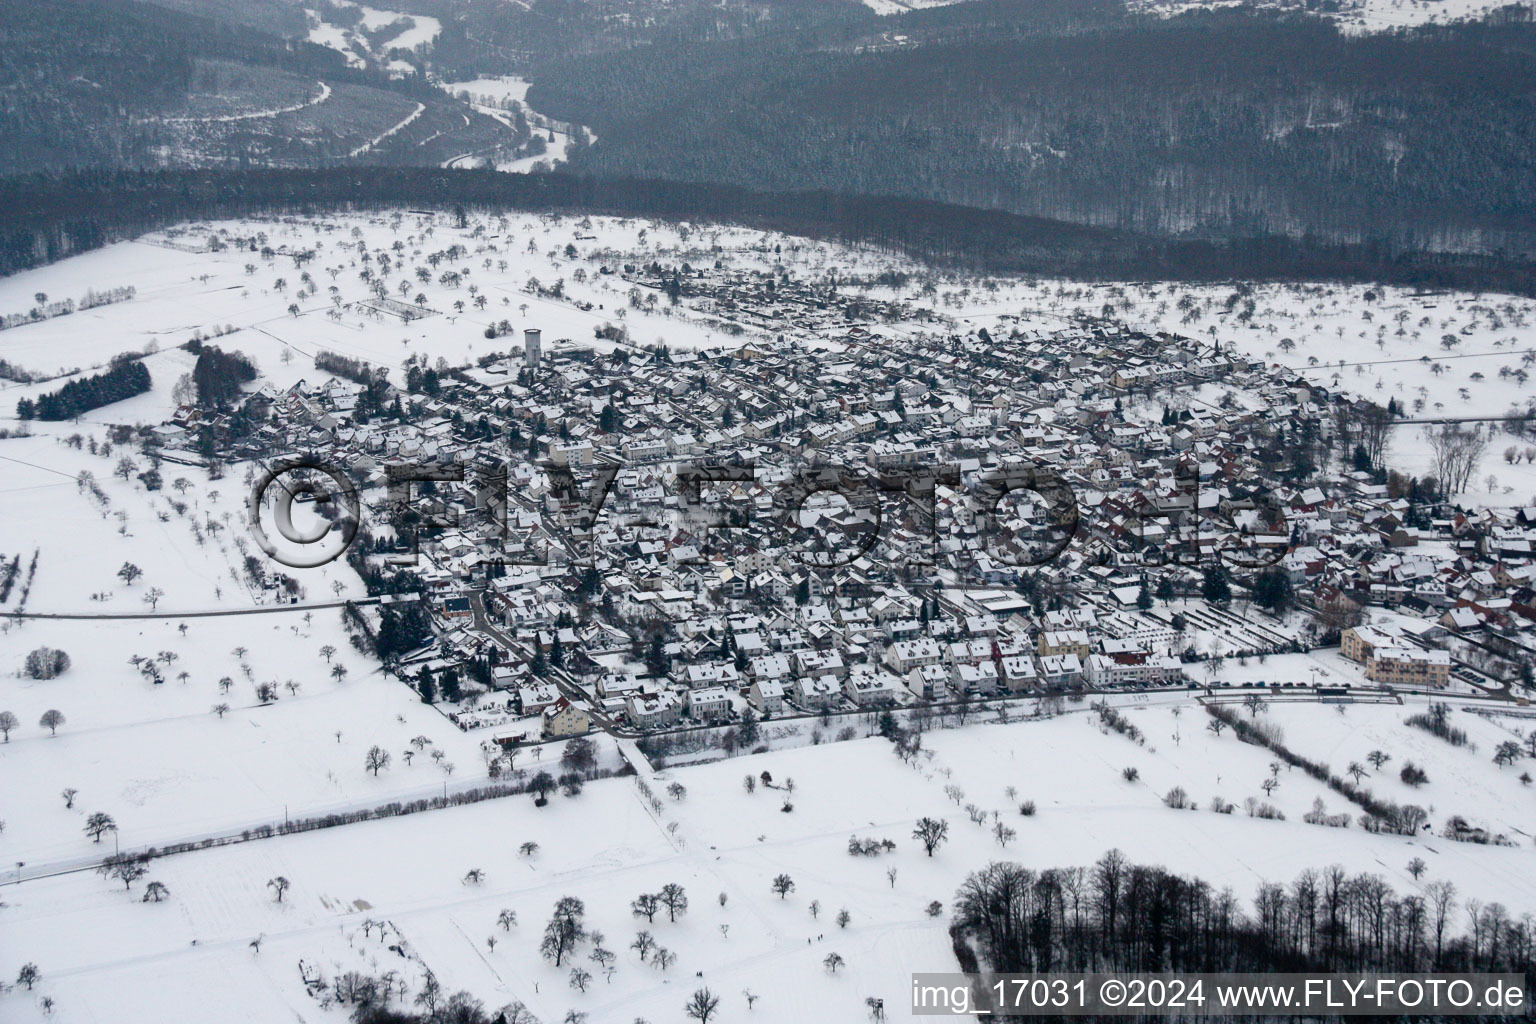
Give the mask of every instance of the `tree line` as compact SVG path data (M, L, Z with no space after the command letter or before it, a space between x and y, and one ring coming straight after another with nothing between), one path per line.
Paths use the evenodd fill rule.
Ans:
M1092 865L1034 871L1013 863L994 863L968 877L957 892L950 936L963 969L1005 972L1065 971L1302 972L1346 971L1417 972L1434 970L1530 973L1536 927L1530 913L1517 917L1499 902L1460 901L1454 883L1434 880L1417 892L1399 894L1380 876L1366 872L1352 875L1339 866L1304 870L1289 883L1265 882L1259 886L1250 914L1230 888L1218 888L1199 878L1129 861L1119 850L1112 850ZM1465 914L1465 931L1455 923Z
M42 394L35 399L21 398L17 403L17 416L24 420L35 418L46 421L59 421L73 418L97 408L127 399L148 391L151 386L150 373L138 356L116 357L110 370L82 379L69 381L56 391Z
M485 170L351 167L311 170L190 170L142 172L104 169L0 179L0 275L17 272L188 220L393 209L518 211L717 221L865 246L950 267L987 273L1101 279L1211 281L1332 280L1536 294L1536 260L1518 253L1447 253L1378 242L1330 243L1311 238L1270 235L1221 241L1162 237L926 200L824 192L765 192L738 186L552 173L511 175Z

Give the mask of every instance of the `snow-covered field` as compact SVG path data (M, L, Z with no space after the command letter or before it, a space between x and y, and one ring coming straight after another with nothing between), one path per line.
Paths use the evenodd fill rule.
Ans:
M523 173L545 166L555 166L565 161L571 144L572 126L540 115L526 105L526 95L531 83L517 75L438 83L447 92L471 104L476 111L511 125L512 114L508 112L521 106L538 134L546 139L547 148L544 154L511 160L494 161L495 170L512 173ZM584 129L589 143L597 138L590 130ZM474 162L476 158L466 157L460 161Z
M1270 798L1258 788L1271 773L1267 752L1206 731L1200 708L1128 710L1146 745L1098 729L1088 711L1049 721L979 724L926 736L931 759L906 768L879 738L800 748L669 771L649 786L680 781L687 793L654 818L630 778L600 781L541 810L522 797L158 860L148 876L170 887L170 900L157 905L89 873L7 886L7 928L0 935L0 964L37 961L48 993L77 1021L171 1019L198 1004L240 999L245 1021L328 1020L300 983L300 961L332 980L343 970L398 971L415 993L424 964L448 990L467 989L491 1007L518 1000L547 1022L575 1008L594 1020L681 1020L682 1003L699 984L720 993L727 1020L747 1017L746 990L759 997L750 1017L766 1022L861 1018L869 995L901 1008L912 971L954 969L943 918L924 912L932 899L948 904L964 874L1000 857L1039 867L1091 862L1111 847L1233 888L1246 901L1264 880L1287 881L1305 867L1333 864L1380 874L1400 892L1453 878L1463 899L1500 900L1517 915L1536 906L1536 849L1492 847L1305 825L1300 818L1320 795L1332 812L1350 808L1299 773L1285 771ZM1428 770L1435 820L1457 812L1502 828L1529 825L1533 794L1486 758L1500 727L1465 716L1482 749L1469 755L1402 726L1399 706L1353 706L1343 714L1314 704L1272 709L1294 745L1342 765L1379 746L1393 755L1378 788L1395 796L1395 766L1410 757ZM556 899L575 895L618 958L610 978L580 950L575 962L596 975L584 994L535 952L539 933ZM630 914L629 900L673 881L685 887L691 906L682 918L648 925ZM947 785L1018 831L1005 850L945 795ZM923 814L947 818L951 839L929 859L908 833ZM678 957L665 973L642 963L629 945L642 927ZM847 856L848 835L895 839L897 852L874 858ZM1248 795L1269 800L1286 814L1285 822L1246 817L1240 805ZM1187 789L1199 810L1170 810L1160 797L1176 784ZM4 996L7 1019L32 1019L25 993ZM746 793L741 778L765 770L780 788ZM363 921L389 921L389 940L362 936ZM1240 806L1231 816L1211 813L1207 801L1218 795ZM769 888L781 871L796 885L782 901ZM293 883L280 904L266 883L279 874ZM821 964L833 951L848 965L833 976ZM1418 882L1405 869L1415 856L1430 865ZM1021 818L1014 800L1034 799L1038 814ZM518 923L505 931L496 922L502 909L515 911ZM1128 765L1141 771L1135 784L1121 778ZM528 840L540 845L531 857L517 851ZM486 873L479 884L464 878L475 867ZM408 959L386 950L402 941Z
M1346 32L1360 34L1391 31L1398 28L1479 19L1507 5L1503 0L1349 0L1334 10L1316 12L1316 16L1331 18ZM1131 10L1151 12L1163 16L1173 16L1192 10L1245 7L1261 9L1298 10L1302 5L1274 0L1127 0ZM872 0L877 4L886 0Z
M363 27L372 30L379 29L407 19L413 22L413 26L397 35L389 37L379 45L385 51L396 48L409 50L419 46L429 44L441 34L441 24L438 19L423 15L402 13L361 6Z
M414 50L419 47L428 46L441 34L441 22L435 18L418 14L406 14L355 4L345 0L337 0L343 6L359 8L361 15L359 28L375 31L408 19L412 24L395 34L383 36L372 46L360 32L324 21L315 10L305 10L311 25L308 34L309 42L335 49L346 57L348 64L354 67L366 66L370 56L387 54L394 49ZM411 71L409 63L394 61L389 63L392 70Z
M1506 5L1505 0L1350 0L1339 5L1339 10L1318 13L1334 20L1346 31L1356 33L1380 32L1422 24L1437 24L1481 18ZM1194 10L1241 7L1268 9L1296 10L1304 6L1287 0L1127 0L1127 6L1134 11L1145 11L1168 17ZM967 0L860 0L877 14L884 16L949 5Z
M860 0L877 14L883 16L905 13L911 11L947 6L967 0Z

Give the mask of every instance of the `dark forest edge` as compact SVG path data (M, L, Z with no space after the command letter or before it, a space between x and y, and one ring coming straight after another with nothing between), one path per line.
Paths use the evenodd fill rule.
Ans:
M1349 873L1339 866L1305 870L1289 883L1261 882L1249 912L1234 891L1159 866L1134 863L1113 849L1091 865L1036 870L1000 861L970 874L955 893L949 931L957 966L967 973L1099 972L1320 973L1345 972L1415 973L1429 971L1521 973L1530 981L1536 925L1529 913L1516 917L1500 903L1462 900L1452 882L1431 879L1400 896L1381 875ZM410 1009L392 1002L389 981L350 971L329 982L329 996L361 1024L535 1024L538 1019L519 1001L491 1011L467 992L447 993L431 973ZM580 900L560 898L545 934L545 955L564 914L575 913L577 946L583 941ZM1293 1016L1211 1016L1212 1020L1295 1020ZM1408 869L1417 880L1425 868L1416 860ZM928 907L931 917L944 912L937 900ZM1519 1017L1490 1015L1480 1019L1501 1022ZM688 987L677 988L680 1005Z
M9 275L186 221L262 216L313 215L380 209L483 210L717 221L875 248L943 266L991 274L1107 280L1256 281L1326 280L1536 294L1536 261L1498 254L1456 254L1402 249L1386 244L1338 244L1273 236L1211 241L1164 238L924 200L824 192L762 192L734 186L547 173L515 175L483 170L364 167L314 170L256 170L95 171L0 178L0 275Z

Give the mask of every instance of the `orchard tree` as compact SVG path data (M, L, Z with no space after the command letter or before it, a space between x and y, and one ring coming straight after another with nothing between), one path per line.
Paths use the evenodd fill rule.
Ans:
M0 711L0 732L4 737L4 742L9 742L9 733L20 724L16 715L10 711Z
M37 964L29 962L22 966L18 975L16 984L23 985L30 991L41 976Z
M94 812L88 816L83 832L92 837L94 842L99 843L106 832L116 831L117 827L113 818L104 812Z
M642 893L633 900L631 906L633 916L644 916L649 923L654 922L654 917L661 909L661 898L659 894L647 893Z
M117 574L126 584L131 585L144 574L142 570L131 562L124 562Z
M688 902L683 886L675 883L669 883L662 888L658 899L667 909L669 916L669 921L675 922L676 918L687 912Z
M845 960L838 954L834 952L824 958L823 963L829 973L836 974L838 968L845 965Z
M151 881L147 884L145 892L141 900L143 902L154 902L158 903L169 896L169 889L164 883L157 881Z
M772 891L780 896L781 900L787 897L787 894L795 889L795 884L788 874L781 873L773 879L771 885Z
M74 799L78 794L78 790L72 787L67 787L62 791L61 795L64 800L66 805L66 809L73 809Z
M49 728L51 735L56 735L57 728L65 723L66 719L63 713L55 709L49 709L40 717L40 726Z
M611 951L599 945L593 949L589 955L589 959L598 964L601 969L608 971L616 959L616 955Z
M584 904L579 899L567 896L558 900L541 940L540 951L545 958L551 960L556 967L560 967L565 957L569 956L588 936L584 924Z
M321 647L319 652L328 664L329 664L336 653L336 648L328 644Z
M283 876L276 876L268 881L267 886L274 891L276 902L282 903L284 895L291 886L290 880Z
M924 817L918 821L913 831L912 836L921 842L928 856L932 857L934 852L948 837L948 826L946 820Z
M365 768L373 773L376 778L380 770L389 766L392 756L380 746L376 745L370 748L365 756Z
M125 890L130 889L132 884L147 873L147 869L144 865L144 858L121 854L115 854L106 858L98 868L101 874L124 882Z
M703 988L694 992L691 998L685 1006L685 1012L688 1017L702 1024L708 1024L714 1018L720 999L707 988Z

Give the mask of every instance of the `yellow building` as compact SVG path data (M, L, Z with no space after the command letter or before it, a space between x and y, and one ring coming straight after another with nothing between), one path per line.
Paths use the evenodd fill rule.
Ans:
M1397 647L1393 648L1377 648L1366 664L1366 677L1372 681L1390 685L1443 688L1448 684L1450 657L1448 652L1415 648Z
M1083 630L1042 631L1037 638L1037 654L1043 657L1053 656L1074 655L1082 662L1088 658L1091 648L1087 632Z
M558 738L582 735L591 730L590 717L585 709L573 703L567 698L562 697L544 710L542 731L545 738Z

